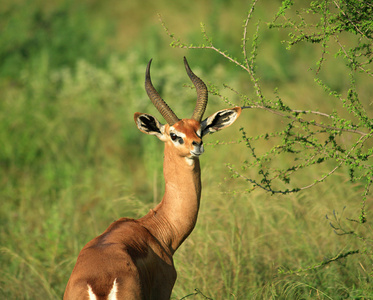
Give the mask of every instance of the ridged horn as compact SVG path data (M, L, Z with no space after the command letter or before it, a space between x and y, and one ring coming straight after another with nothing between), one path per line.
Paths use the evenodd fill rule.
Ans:
M197 120L197 121L201 122L204 113L207 105L208 99L208 91L206 86L202 80L194 74L190 68L186 58L184 56L184 64L188 75L195 87L197 92L197 99L196 106L193 112L191 119Z
M152 60L151 58L147 66L145 78L145 89L147 93L148 96L154 105L169 125L172 125L179 121L179 119L176 115L163 99L160 96L154 87L151 81L150 72L150 67Z

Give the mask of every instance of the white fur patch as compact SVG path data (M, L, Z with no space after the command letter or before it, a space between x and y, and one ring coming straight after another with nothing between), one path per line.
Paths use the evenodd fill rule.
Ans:
M95 294L94 294L90 285L88 284L87 283L88 289L89 300L97 300L97 298Z
M117 300L117 297L116 297L118 290L116 279L115 279L113 283L113 286L108 296L108 300Z
M178 131L172 126L170 128L170 133L173 133L182 138L185 138L186 136L186 134L182 132Z
M201 128L199 128L196 133L199 138L201 138Z
M195 163L194 162L193 158L185 157L185 159L188 165L191 166Z
M107 299L110 300L117 300L117 296L118 289L116 279L115 279L113 283L113 286L109 294ZM90 285L88 284L87 283L88 291L89 300L97 300L97 298L92 289Z

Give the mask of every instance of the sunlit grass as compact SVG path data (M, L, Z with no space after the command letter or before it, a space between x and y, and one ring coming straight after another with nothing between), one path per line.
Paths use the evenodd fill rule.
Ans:
M163 33L160 25L158 35L145 42L113 42L99 30L94 38L125 48L125 54L116 48L97 64L80 53L65 65L54 66L48 48L36 53L28 63L18 70L11 69L12 77L0 77L0 110L0 299L60 299L79 252L88 241L104 231L111 222L121 217L137 218L146 214L163 196L162 162L163 150L161 142L138 131L133 121L133 113L139 111L159 115L146 96L143 86L145 65L150 57L154 57L154 83L178 115L188 118L194 105L195 91L182 86L189 81L184 71L181 57L186 53L170 49L157 38ZM259 190L247 193L251 186L243 180L232 178L226 163L239 167L248 156L239 128L244 127L249 136L281 127L281 119L257 110L245 110L236 124L222 132L205 138L206 152L201 158L203 187L201 209L195 230L175 254L175 263L178 275L172 298L179 299L200 290L204 295L216 299L317 299L372 298L372 257L358 254L321 267L311 267L342 252L359 248L357 239L336 235L324 215L343 214L343 222L357 230L367 230L345 220L359 215L360 195L359 183L352 184L339 174L310 190L284 196L271 196ZM277 82L286 100L295 102L301 107L324 106L333 110L333 103L322 101L322 92L307 82L309 78L299 66L294 70L299 76L291 77L291 82L279 80L288 62L289 56L277 53L279 61L267 59L266 90L271 92ZM192 69L204 79L222 87L223 82L254 95L248 78L238 70L222 64L210 53L190 52ZM326 170L317 169L302 173L296 180L300 184L307 184ZM211 96L206 115L228 106L217 97ZM90 9L82 12L99 18L100 5L92 1ZM228 90L223 90L235 105L240 105L240 99ZM229 21L236 18L232 11L223 11ZM184 27L173 18L171 22L178 29ZM263 141L258 151L271 147ZM372 204L367 201L366 211L371 212ZM264 58L272 53L272 48L265 51ZM101 49L98 54L93 51L88 53L102 57ZM300 51L299 60L308 54ZM182 13L190 16L194 9ZM138 35L134 28L130 38ZM209 13L204 5L202 15ZM216 4L216 12L224 10ZM204 299L201 293L193 298ZM173 12L173 6L163 12ZM214 63L211 67L206 56ZM189 34L195 38L196 31Z

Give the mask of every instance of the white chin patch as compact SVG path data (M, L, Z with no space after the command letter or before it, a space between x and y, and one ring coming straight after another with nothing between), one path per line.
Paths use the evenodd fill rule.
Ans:
M194 164L194 160L193 157L185 157L185 159L188 165L191 166Z

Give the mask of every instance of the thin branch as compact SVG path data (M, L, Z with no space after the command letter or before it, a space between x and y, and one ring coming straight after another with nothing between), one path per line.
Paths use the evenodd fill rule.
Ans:
M323 24L323 35L322 52L321 57L318 63L318 67L316 71L316 75L318 75L321 69L322 65L325 60L325 56L327 52L326 34L327 30L326 31L327 17L326 18L327 10L327 6L325 5L323 12L324 21Z
M339 164L329 172L325 175L311 184L298 189L300 190L304 190L310 188L323 181L328 177L333 174L336 170L340 168L341 166L345 161L344 159L341 159ZM346 155L345 158L349 157L352 152L353 151L354 151L358 144L363 143L364 143L363 139L368 139L372 134L373 133L363 136L362 135L353 147L352 147Z
M244 65L235 60L225 53L219 49L212 45L207 46L205 45L195 46L191 45L189 46L185 45L181 45L180 48L189 49L210 49L216 52L224 57L233 63L240 67L246 71L250 73L250 68L245 67Z
M256 89L257 94L260 99L263 100L263 96L259 85L255 77L253 70L247 62L246 66L231 57L224 52L214 46L206 31L202 23L202 33L204 37L205 41L207 41L208 45L200 45L196 46L192 45L187 45L180 42L180 40L175 38L174 34L170 33L163 20L161 15L158 14L161 24L164 29L166 33L173 41L172 46L177 47L183 49L211 49L230 61L244 70L248 72L253 82ZM253 1L253 6L249 13L247 21L248 21L252 13L257 0ZM258 31L258 26L257 29Z
M272 189L272 187L261 184L254 180L243 175L228 165L228 167L232 173L241 178L264 190L273 194L287 194L297 192L308 189L323 181L334 173L345 163L346 159L338 159L340 160L339 164L326 174L320 178L316 180L311 184L298 188L294 188L290 190L276 190ZM358 145L364 143L369 137L373 135L373 131L369 135L361 136L357 142L355 144L348 152L345 156L345 158L348 158ZM271 181L277 177L277 176L269 180Z
M350 61L351 65L353 63L353 59L350 57L345 48L340 42L337 36L334 36L334 38L336 42L340 47L344 53L346 58ZM358 65L358 68L368 75L373 77L373 73L368 70L364 68L360 65Z
M254 0L251 8L249 12L245 21L244 27L243 38L243 46L242 44L243 50L243 54L247 68L249 68L249 65L247 57L246 47L247 37L247 33L248 25L255 7L257 0Z
M351 255L359 254L361 252L358 250L351 250L353 251L348 251L344 253L340 253L334 257L323 261L313 266L308 267L303 269L299 269L294 271L290 270L291 271L286 271L279 269L279 274L285 275L290 274L299 273L317 269L318 268L322 267L336 261L347 257Z
M244 109L257 108L266 110L272 113L280 116L286 118L296 121L298 121L301 123L305 123L319 127L331 130L335 130L338 131L356 133L364 136L368 134L369 134L356 129L347 129L335 127L330 126L314 122L310 122L306 120L296 117L291 116L284 114L277 110L258 104L256 105L243 106L240 108ZM292 113L301 113L305 114L309 113L326 117L331 119L335 118L334 116L324 113L321 112L308 110L309 111L303 110L298 110L288 109L287 112ZM232 88L226 85L224 86L230 89L230 90L238 95L239 95L239 92Z
M195 290L196 291L192 293L185 296L179 299L182 300L192 296L201 295L204 299L213 300L213 299L208 297L201 292L197 287Z
M339 5L335 0L333 0L333 1L336 6L341 12L348 20L355 28L362 36L366 37L366 35L362 32L360 30L355 24L344 12Z
M257 105L253 106L245 106L241 107L242 109L253 108L259 108L280 116L286 118L303 123L307 123L307 124L327 129L345 132L349 132L359 134L363 136L366 136L370 133L366 133L359 130L353 129L337 128L339 127L330 126L315 122L311 122L298 117L290 116L273 109L260 105ZM322 115L326 117L332 117L328 115L320 112L311 111L295 110L289 110L289 113L293 112L294 113L305 113L309 112L310 113Z

